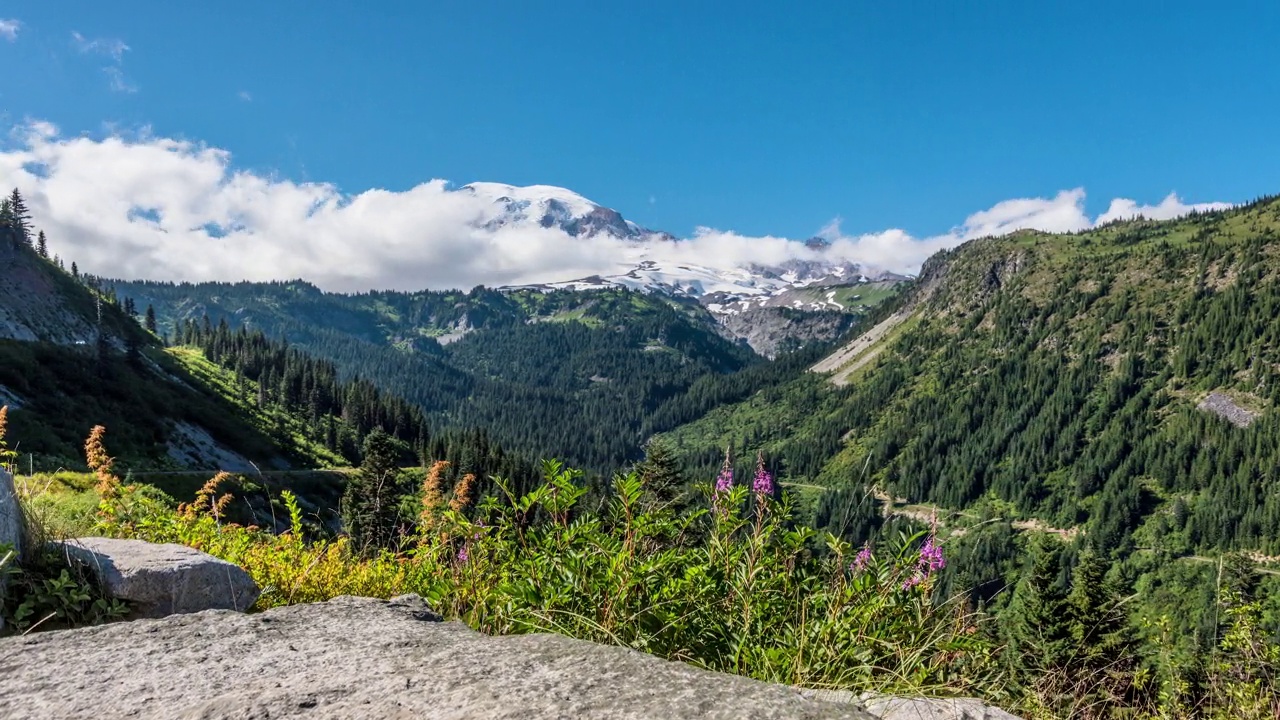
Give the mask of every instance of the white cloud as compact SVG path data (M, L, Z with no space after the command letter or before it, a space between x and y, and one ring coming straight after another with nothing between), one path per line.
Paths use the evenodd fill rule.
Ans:
M121 39L111 38L104 38L88 39L78 32L72 31L72 41L76 48L83 54L95 54L107 56L119 63L123 60L123 54L131 49Z
M82 55L93 55L102 56L110 59L111 63L101 69L108 76L109 87L112 91L131 94L138 92L138 87L124 75L123 64L124 53L129 51L130 47L118 38L101 38L89 39L74 30L71 34L73 44Z
M240 100L246 102L252 102L252 94L245 90L241 90L237 95Z
M49 123L35 122L15 130L12 147L0 153L0 178L23 189L38 225L47 231L56 251L89 272L106 276L168 280L257 280L306 278L330 290L449 288L554 281L619 271L642 251L649 258L721 268L817 258L815 251L782 237L752 237L706 228L679 242L655 242L642 249L625 241L579 238L531 223L512 223L489 231L481 227L494 210L491 199L450 189L444 180L432 180L400 193L376 189L349 196L327 183L302 183L235 169L228 151L143 133L136 137L64 137ZM972 238L1027 228L1055 231L1081 230L1096 224L1084 213L1084 190L1073 188L1050 198L1011 199L969 216L962 224L942 235L919 238L899 229L859 235L845 235L837 218L819 233L832 243L827 253L877 269L914 273L929 255ZM1172 196L1153 208L1118 199L1099 220L1123 213L1165 217L1223 204L1189 205Z
M1143 217L1149 220L1165 220L1185 215L1194 210L1218 210L1228 208L1231 204L1219 202L1187 205L1174 193L1170 193L1157 205L1140 205L1132 199L1119 198L1112 200L1109 209L1097 219L1097 223L1101 224L1115 220L1132 219L1138 217Z
M3 38L11 42L16 41L19 31L22 26L21 22L15 19L0 19L0 38Z

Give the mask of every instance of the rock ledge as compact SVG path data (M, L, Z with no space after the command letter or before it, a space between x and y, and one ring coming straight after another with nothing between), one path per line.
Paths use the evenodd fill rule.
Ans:
M550 635L487 637L455 622L444 622L416 595L387 601L350 597L250 614L216 610L0 640L0 717L45 718L139 717L144 718L653 718L872 720L859 701L833 702L808 697L796 689L703 670L630 650Z

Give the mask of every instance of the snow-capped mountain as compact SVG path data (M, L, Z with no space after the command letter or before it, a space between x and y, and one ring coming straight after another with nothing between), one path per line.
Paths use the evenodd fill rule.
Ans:
M623 287L644 292L658 292L678 297L696 298L714 314L736 314L760 307L790 307L801 310L845 310L850 308L835 298L836 291L822 292L823 288L879 282L896 282L907 278L888 274L865 275L857 265L842 262L826 265L807 263L801 268L784 266L774 267L751 265L744 267L718 268L687 264L667 264L654 260L643 260L627 271L614 275L589 277L534 286L538 288L584 290Z
M627 220L617 211L597 204L578 194L564 188L540 185L522 187L490 182L478 182L463 186L456 191L482 200L487 209L476 224L488 230L495 230L510 225L534 224L543 228L559 228L571 236L588 238L600 236L639 241L649 238L671 237L663 233L654 232Z
M722 335L745 343L769 358L812 341L831 341L844 334L865 310L889 295L892 287L907 277L872 271L835 254L828 239L816 238L794 243L795 252L781 252L790 259L775 263L735 260L711 245L699 245L699 240L680 240L668 233L651 230L625 219L618 211L601 206L572 191L552 186L520 187L495 183L474 183L455 190L479 201L480 210L472 225L476 229L494 232L538 228L559 230L584 243L610 243L603 254L614 271L528 285L510 286L506 289L573 290L583 291L621 287L643 292L696 300L713 316Z
M617 211L600 205L570 190L553 186L517 186L486 182L464 185L456 191L485 201L475 226L490 230L523 226L556 228L585 241L602 238L627 241L615 272L521 287L583 290L619 287L697 299L714 314L736 314L763 307L787 307L800 310L848 310L835 292L814 293L817 288L906 279L899 276L866 271L857 264L836 258L823 259L831 244L820 238L811 238L802 245L816 259L790 260L775 266L753 263L716 265L713 258L700 258L696 264L671 258L681 241L668 233L650 230L626 219Z

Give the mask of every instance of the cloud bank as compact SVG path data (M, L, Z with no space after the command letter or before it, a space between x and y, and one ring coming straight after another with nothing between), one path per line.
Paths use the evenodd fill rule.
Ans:
M702 227L688 240L637 245L604 237L582 238L529 222L484 229L494 210L490 200L451 190L447 181L435 179L401 193L375 189L350 196L328 183L301 183L235 169L228 151L164 137L65 137L51 124L36 121L15 130L9 147L0 152L0 185L22 189L38 226L47 232L53 250L90 273L112 277L181 281L307 279L328 290L460 288L568 280L589 275L623 272L639 257L720 268L819 257L801 243L781 237L752 237ZM917 238L900 229L852 236L843 232L837 219L821 231L831 245L825 254L882 270L911 273L931 254L973 238L1029 228L1057 232L1082 230L1110 220L1140 215L1159 220L1198 210L1225 208L1225 203L1187 204L1172 194L1154 207L1119 198L1096 220L1085 214L1083 189L1071 189L1052 197L1008 200L969 216L962 224L941 235Z

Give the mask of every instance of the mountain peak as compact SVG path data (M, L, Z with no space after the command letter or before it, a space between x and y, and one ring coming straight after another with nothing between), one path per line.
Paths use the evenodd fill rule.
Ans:
M461 187L455 192L466 193L483 200L488 200L487 210L476 225L493 231L506 226L525 226L534 225L544 228L557 228L574 237L593 237L601 235L620 239L637 240L654 233L627 220L616 210L602 206L566 188L546 185L518 186L489 182L474 182Z

